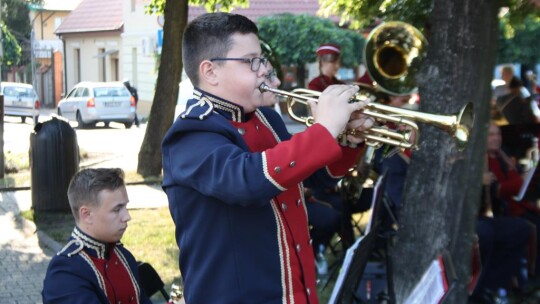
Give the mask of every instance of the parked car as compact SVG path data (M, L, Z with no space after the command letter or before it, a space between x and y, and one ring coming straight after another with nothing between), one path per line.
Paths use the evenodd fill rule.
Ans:
M136 109L136 101L124 85L120 82L81 82L74 86L72 90L58 103L57 114L71 120L77 121L80 129L94 126L97 122L104 122L106 126L111 122L116 122L123 123L126 128L130 128L134 124Z
M33 119L34 123L38 122L40 103L37 95L32 85L23 83L2 82L0 88L4 97L4 115L20 117L22 122L24 123L28 117Z

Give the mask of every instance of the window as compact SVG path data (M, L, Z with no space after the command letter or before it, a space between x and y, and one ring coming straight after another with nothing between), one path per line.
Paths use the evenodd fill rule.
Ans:
M106 56L102 56L98 58L98 75L99 81L104 82L106 81L106 59L105 61ZM99 48L98 51L98 56L101 55L103 55L105 53L105 49L103 48Z
M75 82L77 83L81 81L81 65L80 50L81 49L77 48L75 49L74 50L74 74Z
M83 96L83 92L84 88L80 87L78 88L77 89L77 90L74 96L75 97L81 97Z
M132 56L131 60L132 66L132 71L131 84L136 87L138 86L138 81L137 77L138 73L137 67L137 48L132 48Z
M54 28L55 30L59 27L63 20L61 17L55 17L54 22Z
M135 12L136 10L136 0L131 0L131 12Z

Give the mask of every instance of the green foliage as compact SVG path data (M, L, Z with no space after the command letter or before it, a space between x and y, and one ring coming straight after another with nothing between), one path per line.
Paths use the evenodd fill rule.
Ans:
M517 29L523 28L523 24L526 19L531 16L536 19L540 18L540 7L535 7L531 0L502 0L501 7L501 20L503 24L505 33L507 38L511 36L513 31Z
M249 7L249 0L190 0L188 5L195 6L201 6L205 8L209 12L215 12L222 11L229 12L235 8L245 8ZM152 0L152 2L146 6L146 10L148 14L156 14L160 15L163 14L166 0Z
M428 22L433 5L433 0L320 0L321 10L325 16L334 15L340 16L342 24L347 23L353 28L367 28L380 21L400 20L411 24L422 31ZM538 50L538 37L540 37L540 8L536 6L529 0L501 0L501 23L498 62L515 62L534 63L539 62L540 54Z
M9 67L16 66L20 62L22 50L19 44L15 38L12 34L8 29L6 25L3 24L1 25L2 37L3 57L1 58L3 67Z
M432 8L433 0L338 0L320 0L321 10L324 16L337 15L341 17L341 24L347 23L350 28L360 29L368 27L380 20L387 21L391 20L395 21L397 20L407 22L421 29L425 26L428 17Z
M510 27L508 22L512 22L506 18L502 18L500 26L497 63L502 63L517 62L534 64L540 62L540 17L532 16L527 16L519 26L515 27Z
M1 17L3 22L17 39L21 45L23 41L28 41L30 38L30 34L32 29L29 14L30 10L38 10L42 5L44 0L31 0L27 1L19 0L1 0L2 8L2 12Z
M260 38L271 45L280 62L285 65L302 64L316 61L316 55L315 51L320 44L325 43L334 43L339 44L342 50L342 65L345 67L353 67L358 65L362 60L362 51L365 39L358 33L353 31L342 29L337 26L330 20L305 14L295 15L288 13L262 17L257 20Z

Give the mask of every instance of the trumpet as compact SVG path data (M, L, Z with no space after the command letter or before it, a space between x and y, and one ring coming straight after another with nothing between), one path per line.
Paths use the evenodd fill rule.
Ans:
M472 103L468 103L457 113L453 115L440 115L432 114L389 106L375 102L376 96L362 91L351 98L348 102L365 102L366 106L363 110L363 114L373 118L378 122L384 123L389 122L402 126L409 131L404 133L400 133L389 129L383 126L379 127L373 127L365 131L349 130L346 133L364 138L367 145L378 146L382 144L387 144L403 148L409 148L416 149L418 145L419 129L416 122L420 122L436 126L453 135L459 150L463 150L468 141L473 122L473 108ZM297 103L308 106L308 101L312 101L317 102L321 92L305 89L296 89L290 92L272 88L262 82L258 89L262 92L271 92L279 96L285 97L289 114L293 120L303 123L307 126L311 126L314 122L314 118L310 116L306 117L298 116L293 110L293 106Z
M455 140L458 150L463 150L468 142L474 119L472 103L468 103L458 112L452 115L437 115L389 106L376 102L381 92L393 95L408 95L416 90L414 79L425 56L425 47L427 43L422 34L413 26L403 22L394 21L381 24L372 31L367 39L364 54L367 71L376 84L375 88L361 85L359 92L348 102L366 102L363 113L382 124L365 131L347 130L346 134L363 137L367 145L376 147L385 144L405 148L410 148L414 149L418 147L419 131L417 122L433 125L452 135ZM288 112L292 119L310 126L314 123L314 117L303 117L296 114L293 109L295 104L300 104L308 106L308 100L317 102L321 92L300 88L290 92L272 88L263 83L258 87L261 92L271 92L286 98ZM384 123L394 123L406 131L402 133L384 127Z

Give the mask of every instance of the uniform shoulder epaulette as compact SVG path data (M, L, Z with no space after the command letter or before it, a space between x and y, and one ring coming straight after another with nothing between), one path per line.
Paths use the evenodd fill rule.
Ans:
M84 243L79 239L78 238L74 238L69 241L57 254L58 255L64 255L68 257L70 257L76 254L81 251L84 247Z
M190 105L181 115L181 119L194 119L203 120L207 118L213 111L214 107L212 102L210 102L206 96L202 96L197 102Z

